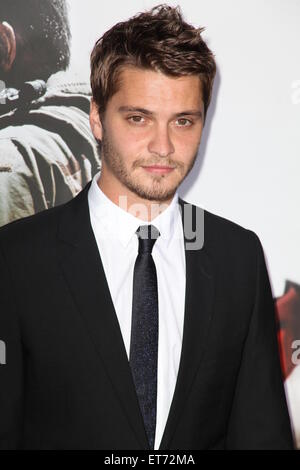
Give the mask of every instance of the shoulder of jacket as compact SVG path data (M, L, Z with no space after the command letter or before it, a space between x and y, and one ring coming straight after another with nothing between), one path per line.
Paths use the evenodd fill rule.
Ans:
M220 244L226 243L231 245L237 242L239 243L244 242L253 245L255 245L259 239L256 233L252 230L243 226L236 222L223 216L219 215L208 210L179 198L181 203L189 205L195 211L201 211L203 215L203 220L206 243L210 245L216 243Z
M59 206L44 210L40 212L11 222L1 227L0 228L0 243L3 247L8 246L17 246L14 244L23 244L29 241L33 244L36 239L39 239L45 235L51 233L57 225L58 218L64 207L67 203Z

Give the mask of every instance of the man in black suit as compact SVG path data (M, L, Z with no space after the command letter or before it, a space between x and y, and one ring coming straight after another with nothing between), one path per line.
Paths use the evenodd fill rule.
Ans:
M221 449L292 449L293 445L278 355L274 307L262 246L255 233L187 202L178 197L177 188L192 168L197 154L215 73L214 56L201 38L201 31L184 22L178 9L160 6L113 27L95 45L91 58L91 80L93 95L90 118L93 134L102 147L102 171L73 200L63 205L7 225L0 230L0 297L1 301L0 338L5 347L5 358L0 366L0 448L53 449L150 449L170 450Z

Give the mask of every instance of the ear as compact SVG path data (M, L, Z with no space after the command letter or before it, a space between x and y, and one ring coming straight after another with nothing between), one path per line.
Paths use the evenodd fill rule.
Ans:
M4 50L3 58L2 56L1 59L0 64L5 72L8 72L11 68L16 56L16 39L14 30L12 26L5 21L0 24L0 44L4 46L2 46L2 54Z
M91 99L90 108L89 121L92 132L96 140L102 140L103 130L101 121L99 115L99 111L98 107L93 98Z

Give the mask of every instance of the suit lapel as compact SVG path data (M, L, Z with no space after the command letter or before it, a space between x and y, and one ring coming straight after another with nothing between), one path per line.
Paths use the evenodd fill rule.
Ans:
M190 204L180 198L178 199L181 209L182 220L184 231L184 239L186 263L186 288L184 322L182 349L177 379L174 394L163 436L160 445L160 449L168 449L171 440L181 415L184 411L184 407L191 389L194 377L198 370L205 347L205 344L212 315L212 307L214 294L213 273L212 263L208 254L206 251L204 241L204 221L205 211L201 208L194 205ZM191 239L192 227L196 228L195 237Z
M95 238L90 221L87 195L90 182L79 195L65 206L60 222L58 236L58 251L59 261L67 283L92 340L105 368L130 424L143 449L149 448L147 438L124 343ZM184 321L182 349L177 380L168 418L159 449L168 449L169 443L175 431L201 360L212 313L213 287L212 265L209 257L201 242L198 248L195 237L191 239L191 219L194 227L197 219L204 231L204 210L188 203L179 198L183 225L186 262L186 287Z
M140 411L125 347L102 264L97 245L90 222L87 194L90 182L79 195L68 204L62 214L59 230L59 261L67 283L92 340L100 357L130 424L143 449L149 448L142 417Z

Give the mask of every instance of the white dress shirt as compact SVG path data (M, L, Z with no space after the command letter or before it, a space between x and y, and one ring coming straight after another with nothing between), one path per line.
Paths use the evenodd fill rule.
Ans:
M136 217L125 209L112 202L104 193L97 184L101 172L94 176L88 195L88 199L91 223L107 280L126 350L129 359L131 328L133 277L134 266L138 252L138 238L135 232L140 225L153 224L161 233L154 245L152 254L156 267L158 286L159 326L157 392L157 412L156 429L154 449L158 449L163 435L173 396L177 377L181 352L183 329L185 297L185 255L182 223L178 200L178 193L176 192L170 204L158 215L148 222Z

